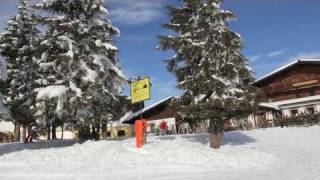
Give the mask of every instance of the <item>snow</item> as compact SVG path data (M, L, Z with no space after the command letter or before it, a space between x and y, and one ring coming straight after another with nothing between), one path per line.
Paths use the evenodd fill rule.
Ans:
M98 75L97 76L97 72L91 69L90 68L86 63L87 62L85 62L81 60L80 62L81 66L85 71L86 72L86 76L85 76L81 78L86 81L95 82Z
M272 103L259 103L259 106L263 107L272 108L270 109L280 110L280 108L276 105Z
M108 50L116 50L114 51L118 50L118 48L109 43L104 43L100 41L102 40L96 40L95 42L96 46L100 47L104 47Z
M243 132L236 131L225 133L222 147L218 150L209 149L208 134L198 135L187 135L154 137L148 137L148 144L141 149L136 149L134 145L135 139L131 139L116 141L105 140L96 142L87 142L83 144L74 144L70 141L41 142L27 145L14 143L0 145L0 178L7 180L29 179L38 180L52 180L56 179L65 180L73 179L82 180L94 179L98 180L113 179L117 180L124 179L132 179L145 180L149 179L158 180L162 179L171 180L187 180L209 179L232 180L244 179L251 180L306 179L314 180L320 178L320 141L313 139L320 136L320 126L304 128L276 128Z
M59 35L58 39L63 40L67 43L68 47L68 52L64 54L68 57L70 57L70 59L73 59L74 55L73 50L73 44L72 44L73 42L70 38L64 35L60 36Z
M7 75L8 77L7 70L7 63L0 55L0 80L4 80L3 81L7 80Z
M132 116L133 112L131 111L129 111L125 113L125 115L120 118L119 122L122 123L123 122Z
M54 62L43 62L45 63L40 63L39 66L41 69L46 70L51 67L55 67L56 63Z
M120 67L117 67L120 65L116 64L113 64L109 59L105 59L104 61L103 59L103 63L105 63L107 69L109 69L115 72L119 77L119 78L126 79L125 75L123 74Z
M199 104L197 103L201 101L208 95L204 94L200 94L196 96L195 96L194 100L195 104Z
M5 121L1 121L0 119L0 132L13 132L14 130L14 124L11 122Z
M38 94L37 95L37 100L45 100L53 98L57 98L57 103L56 112L60 112L63 108L63 105L65 101L65 98L67 90L65 86L60 86L60 85L58 86L48 86L45 88L41 88L37 90Z
M6 100L5 102L5 98L1 92L0 95L0 114L2 117L2 119L6 119L6 120L10 119L11 116L10 113L9 109L5 106Z
M75 84L71 81L69 82L70 86L70 89L74 91L75 91L77 96L80 97L82 96L82 92L81 89L76 86L76 84Z

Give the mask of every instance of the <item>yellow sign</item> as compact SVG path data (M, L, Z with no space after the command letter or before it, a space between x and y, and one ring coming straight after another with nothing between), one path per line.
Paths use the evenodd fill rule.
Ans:
M139 80L135 82L132 82L130 86L131 88L131 103L133 104L142 101L147 100L151 98L150 85L150 80L149 78L146 78Z

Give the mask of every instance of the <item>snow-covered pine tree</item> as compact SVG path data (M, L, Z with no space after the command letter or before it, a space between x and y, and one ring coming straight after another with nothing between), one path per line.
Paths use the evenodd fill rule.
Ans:
M252 73L249 69L246 58L241 53L243 46L241 36L229 28L227 22L236 18L232 11L220 9L221 0L183 0L183 7L177 7L169 6L168 9L171 19L169 23L164 25L165 28L172 30L176 32L176 36L160 36L160 50L174 50L175 56L167 60L167 66L168 70L176 75L178 88L183 89L185 93L178 99L179 113L181 117L190 118L194 120L209 120L210 145L214 148L219 148L223 134L224 122L232 118L239 118L245 115L251 111L254 103L254 88L249 84L253 81Z
M20 125L26 126L35 120L30 112L30 107L34 101L34 94L33 90L34 86L33 80L35 75L34 72L35 69L34 56L36 50L35 45L37 38L38 30L36 29L36 25L30 14L30 10L28 6L28 0L20 0L20 4L18 7L18 13L8 21L6 31L2 34L0 39L1 49L1 55L4 57L8 64L8 88L5 94L8 103L10 107L10 110L15 121L16 129L15 128L16 136L16 140L20 140ZM24 129L23 137L25 137L25 128Z
M38 57L35 61L39 67L37 70L37 78L34 82L38 85L36 90L37 96L36 98L37 102L33 109L37 120L41 127L47 129L48 139L50 141L50 135L52 131L52 138L55 139L55 130L57 126L63 126L62 118L66 121L70 118L67 100L67 93L69 85L69 81L72 70L70 65L73 60L73 42L69 37L65 35L65 31L61 28L59 28L59 25L62 21L62 16L56 17L37 17L38 22L39 22L46 26L46 30L41 34L38 46Z
M124 82L124 77L119 66L117 54L118 50L113 43L112 36L119 34L119 30L113 26L110 20L106 19L108 12L104 5L104 0L44 0L36 6L40 10L51 13L49 16L40 18L42 23L48 27L46 38L43 42L50 50L55 47L55 51L62 49L61 53L55 53L59 58L53 57L50 52L43 56L42 61L49 62L45 59L51 58L50 62L56 61L57 59L61 59L59 63L55 62L53 66L56 70L64 72L61 83L67 90L67 109L78 121L78 123L86 126L90 124L94 127L99 124L105 118L110 117L114 113L119 112L119 96L122 90L122 86ZM53 46L54 40L49 40L50 38L64 40L58 43L59 47ZM65 64L60 66L57 64Z

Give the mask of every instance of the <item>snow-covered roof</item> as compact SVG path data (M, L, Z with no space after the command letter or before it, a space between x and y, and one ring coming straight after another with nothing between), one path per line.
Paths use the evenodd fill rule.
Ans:
M129 115L127 114L124 115L127 117L124 117L120 118L122 124L123 123L127 122L131 120L132 120L132 119L137 117L144 113L145 113L150 110L154 108L163 103L168 102L166 101L173 99L171 98L175 98L172 96L170 96L157 102L147 107L143 108L143 109Z
M259 106L262 107L270 108L276 110L280 110L279 106L276 105L272 103L259 103Z
M265 103L259 103L259 106L271 108L277 110L279 110L285 108L297 106L307 105L315 103L320 103L320 95L315 95L317 96L311 96L300 98L293 99L289 100L280 101Z
M298 64L303 63L320 63L320 59L299 59L297 60L296 60L277 69L261 77L254 82L253 85L255 85L263 81L264 80L265 80L278 74L283 71L288 69Z

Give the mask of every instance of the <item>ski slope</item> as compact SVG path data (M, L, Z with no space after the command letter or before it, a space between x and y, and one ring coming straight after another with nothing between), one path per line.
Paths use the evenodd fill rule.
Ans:
M207 135L188 135L157 137L148 137L149 143L142 149L135 149L133 139L118 141L111 141L87 142L83 144L73 144L69 140L62 143L57 141L36 143L30 145L16 144L0 144L0 180L19 180L23 179L44 180L118 180L134 179L139 180L158 180L162 179L169 180L204 180L208 179L231 180L241 179L252 180L283 180L287 179L294 180L315 180L320 179L320 126L303 128L277 128L263 129L245 132L229 132L225 134L222 149L214 150L209 148ZM34 149L38 147L42 149Z

